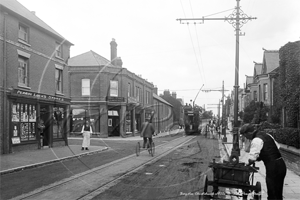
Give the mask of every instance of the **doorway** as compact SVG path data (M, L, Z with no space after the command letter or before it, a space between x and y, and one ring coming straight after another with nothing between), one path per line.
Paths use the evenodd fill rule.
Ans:
M43 133L40 133L43 138L41 146L49 146L50 144L50 136L51 116L50 109L48 105L41 104L40 107L40 119L44 121L45 129L44 127Z

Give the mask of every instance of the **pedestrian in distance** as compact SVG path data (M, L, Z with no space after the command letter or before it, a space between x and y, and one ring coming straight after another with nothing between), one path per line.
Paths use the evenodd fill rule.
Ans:
M258 161L263 161L266 169L266 180L268 199L274 199L278 200L283 199L283 187L287 169L284 161L279 150L280 146L279 145L270 134L264 132L259 130L255 125L251 124L244 124L240 130L240 134L245 136L247 139L252 140L250 148L248 164L250 165Z
M149 140L149 144L152 144L152 136L154 135L155 131L154 127L150 121L150 118L147 118L145 122L142 124L141 131L142 129L141 133L141 137L143 137L143 147L144 149L147 142L147 140Z
M92 132L92 129L89 123L90 122L86 122L86 123L84 126L83 124L82 131L81 130L83 138L82 145L81 151L82 150L89 150L90 142L90 136Z

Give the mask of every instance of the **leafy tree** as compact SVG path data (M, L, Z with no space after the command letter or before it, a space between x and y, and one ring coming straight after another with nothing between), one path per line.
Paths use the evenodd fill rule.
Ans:
M263 102L255 102L254 100L252 101L251 101L249 105L244 109L243 117L242 118L245 124L246 123L256 123L256 124L260 123L264 121L267 121L267 114L269 110L270 109L266 106L265 106Z
M213 113L210 109L210 111L204 111L202 114L202 118L205 119L209 119L213 118Z

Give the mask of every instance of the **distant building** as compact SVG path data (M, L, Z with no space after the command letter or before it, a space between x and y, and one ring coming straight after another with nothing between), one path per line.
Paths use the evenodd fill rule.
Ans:
M68 83L68 67L67 62L72 44L29 10L15 0L0 0L0 47L1 51L0 62L0 131L1 136L0 147L1 154L11 153L17 151L21 151L29 149L37 149L43 146L47 146L51 147L56 146L67 145L67 135L69 131L69 117L70 97ZM42 132L38 127L38 122L43 119L45 127Z
M177 95L176 92L172 92L172 94L171 95L169 90L165 90L163 94L162 94L159 96L168 102L173 106L173 123L176 125L184 125L183 122L183 103L182 99L177 99Z
M154 110L154 114L152 122L154 124L156 133L160 133L166 131L168 131L171 127L172 129L173 121L173 106L165 100L157 95L156 93L153 93L153 100Z
M94 134L98 134L102 137L115 136L125 136L129 134L133 135L141 130L141 125L145 120L145 118L151 118L154 112L153 95L154 85L141 77L131 72L127 69L122 67L122 61L120 57L117 57L117 44L114 39L110 42L111 50L111 61L92 51L87 52L73 57L69 59L69 64L70 88L71 92L72 126L71 128L73 132L79 132L82 126L86 121L90 121L92 125Z

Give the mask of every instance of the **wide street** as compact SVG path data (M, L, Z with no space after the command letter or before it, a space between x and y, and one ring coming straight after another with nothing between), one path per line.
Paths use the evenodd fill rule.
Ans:
M92 139L92 145L98 145L110 147L109 149L103 152L65 161L12 173L6 174L1 176L1 199L43 199L47 198L56 199L136 199L159 199L180 197L181 198L193 199L199 191L201 175L206 174L212 175L208 164L213 159L220 160L220 152L218 140L207 139L203 136L185 136L181 133L174 136L168 136L155 138L156 150L155 156L151 157L146 151L141 151L140 157L135 155L135 150L136 140L112 140ZM82 139L70 139L70 144L80 144Z

